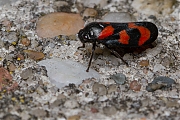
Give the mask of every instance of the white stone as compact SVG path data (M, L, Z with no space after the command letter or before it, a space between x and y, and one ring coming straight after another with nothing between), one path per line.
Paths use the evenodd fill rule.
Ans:
M102 17L102 20L99 21L104 22L119 22L117 23L122 22L126 22L124 23L129 22L136 22L136 20L134 16L129 14L130 13L124 12L111 12L107 14Z
M84 0L83 2L84 6L92 8L97 5L100 5L101 8L105 6L106 4L107 6L107 0Z
M61 88L65 86L66 85L70 85L68 84L73 83L77 85L83 82L81 81L90 78L98 78L100 77L99 73L92 69L89 70L89 72L86 72L87 66L84 66L80 63L69 60L62 60L58 58L54 58L52 59L48 59L40 61L38 64L42 66L45 66L47 71L48 77L49 77L51 82L57 86L59 88Z

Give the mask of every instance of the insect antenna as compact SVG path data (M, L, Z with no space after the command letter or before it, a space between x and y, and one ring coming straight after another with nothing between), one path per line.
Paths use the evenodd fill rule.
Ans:
M87 72L89 72L89 68L90 68L92 60L94 53L96 45L96 42L94 42L92 47L92 51L91 56L89 62L88 67L86 71Z

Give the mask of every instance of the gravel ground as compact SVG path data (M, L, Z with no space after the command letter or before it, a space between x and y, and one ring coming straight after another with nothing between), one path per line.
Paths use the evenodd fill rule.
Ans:
M6 1L0 1L0 66L0 119L5 120L66 120L102 120L114 120L118 119L127 120L131 119L136 120L151 120L155 119L160 120L180 120L180 41L179 27L180 21L180 11L179 0L172 1L168 0L158 0L160 1L148 0L142 3L142 0L98 0L94 1L82 0L73 1L69 0L60 1L54 0L10 0ZM90 22L103 19L110 21L120 20L125 21L149 21L154 23L158 26L159 34L157 40L153 43L154 47L147 50L140 54L125 54L124 58L129 64L129 68L120 60L109 53L109 51L102 46L96 49L91 68L97 71L100 77L83 79L80 84L70 84L61 88L53 84L46 68L38 64L38 61L43 60L56 58L67 59L77 62L87 67L90 55L90 45L83 50L79 50L76 48L82 45L76 35L62 35L50 38L43 38L38 36L36 32L36 24L40 17L53 12L81 13L80 14L85 22ZM116 11L116 13L105 18L102 16ZM123 11L120 18L116 15ZM65 71L71 75L67 67ZM67 81L67 77L60 79ZM158 3L159 7L155 7Z

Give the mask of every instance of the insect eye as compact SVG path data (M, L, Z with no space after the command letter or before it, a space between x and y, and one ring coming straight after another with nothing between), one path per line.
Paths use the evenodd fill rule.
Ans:
M93 36L94 34L94 32L92 31L90 31L90 35Z
M86 35L83 37L86 39L89 37Z

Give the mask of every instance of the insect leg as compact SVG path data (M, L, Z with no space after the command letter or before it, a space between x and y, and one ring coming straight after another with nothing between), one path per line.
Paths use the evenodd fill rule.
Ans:
M90 68L92 60L94 53L96 45L96 42L94 42L92 47L92 51L91 56L89 62L88 67L86 71L87 72L89 72L89 68Z
M81 46L76 49L85 48L85 43L83 43L82 46Z
M110 52L112 52L116 57L120 58L128 67L128 63L123 59L121 55L119 55L119 53L114 50L110 49L109 48Z

